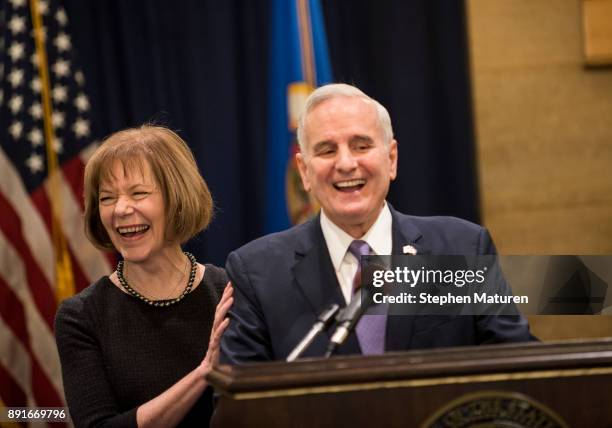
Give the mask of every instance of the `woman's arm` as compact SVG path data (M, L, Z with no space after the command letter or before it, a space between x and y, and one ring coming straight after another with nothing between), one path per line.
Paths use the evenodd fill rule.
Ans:
M226 315L233 302L233 289L230 282L225 289L216 310L207 353L202 362L198 367L189 373L170 388L158 396L138 407L136 414L138 427L147 428L176 426L191 408L200 396L207 386L205 376L219 360L219 348L221 336L229 324L229 320Z

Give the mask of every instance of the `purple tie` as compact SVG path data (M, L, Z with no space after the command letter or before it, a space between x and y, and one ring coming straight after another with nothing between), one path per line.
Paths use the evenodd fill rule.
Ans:
M362 316L356 327L356 332L363 355L379 355L383 353L384 349L386 325L387 315L366 314ZM358 268L353 281L353 293L359 289L361 280L361 256L365 256L370 255L370 247L365 241L359 240L354 240L349 247L349 251L358 259ZM353 294L353 298L358 298Z

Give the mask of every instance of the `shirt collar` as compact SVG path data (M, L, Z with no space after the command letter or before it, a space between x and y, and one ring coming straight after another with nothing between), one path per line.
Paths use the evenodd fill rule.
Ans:
M377 255L386 255L391 254L392 248L392 217L388 205L385 200L384 206L375 222L367 232L360 239L366 241ZM335 270L338 271L350 245L354 238L347 233L330 220L325 214L324 210L321 209L320 221L321 227L330 255Z

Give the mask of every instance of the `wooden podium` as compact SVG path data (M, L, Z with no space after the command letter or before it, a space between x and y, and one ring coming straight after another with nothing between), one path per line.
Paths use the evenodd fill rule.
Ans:
M209 381L220 395L212 422L213 427L516 427L612 427L612 338L602 340L479 346L393 353L372 357L358 356L303 360L291 363L275 362L233 366L219 366L209 374Z

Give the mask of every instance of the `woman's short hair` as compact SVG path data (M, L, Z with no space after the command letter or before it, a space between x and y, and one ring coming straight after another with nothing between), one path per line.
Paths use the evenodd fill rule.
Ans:
M84 178L85 232L89 240L96 246L103 249L115 249L100 219L99 204L99 192L100 184L112 179L113 167L117 161L122 165L125 175L137 170L144 174L145 166L148 164L162 195L165 207L165 240L182 244L207 227L210 222L213 211L213 201L207 185L200 174L192 152L182 138L168 128L152 125L143 126L119 131L107 137L86 164Z

